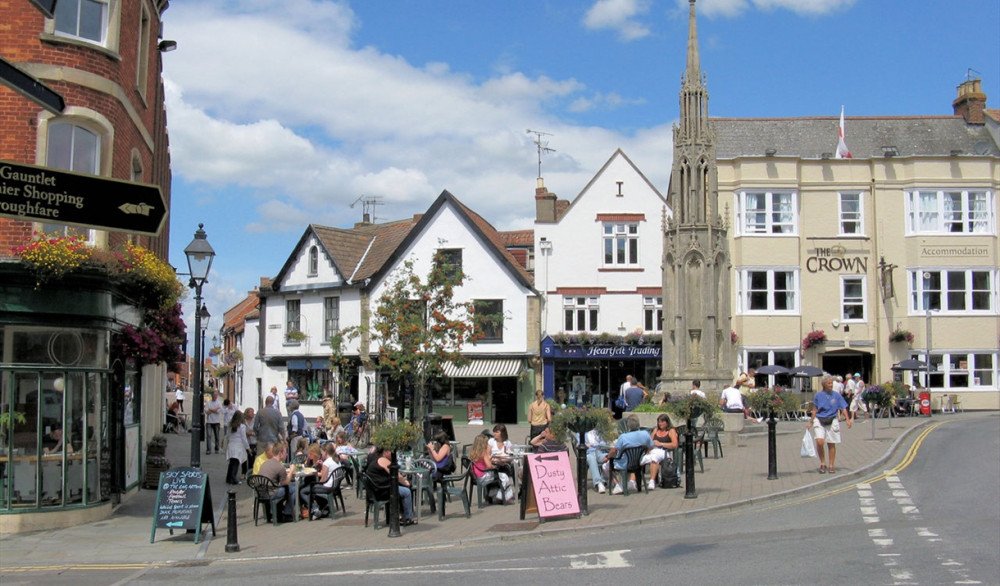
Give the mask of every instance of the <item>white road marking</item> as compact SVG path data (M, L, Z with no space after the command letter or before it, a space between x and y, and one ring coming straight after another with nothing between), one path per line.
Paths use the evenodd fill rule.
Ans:
M532 571L537 571L540 566L492 568L476 567L449 567L449 565L429 565L431 566L399 568L352 570L303 574L305 576L350 576L354 575L381 576L424 574L430 575L437 574L471 574ZM614 550L605 552L597 552L589 554L575 554L560 556L554 558L528 558L516 561L528 561L536 559L547 568L554 569L560 566L551 564L551 560L568 560L569 566L562 569L583 570L632 567L632 564L625 559L624 555L632 550Z

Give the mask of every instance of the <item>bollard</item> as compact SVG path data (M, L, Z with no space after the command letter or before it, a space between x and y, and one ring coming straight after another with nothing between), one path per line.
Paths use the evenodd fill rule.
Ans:
M397 459L395 451L392 451L389 470L390 482L388 525L389 529L388 537L393 538L402 536L400 529L400 500L398 486L399 465ZM374 453L373 456L378 457Z
M237 535L236 502L236 490L228 490L228 510L227 515L228 519L227 526L227 542L225 548L226 553L240 552L240 547Z
M768 429L768 474L767 479L770 480L778 479L776 456L776 420L774 411L772 410L769 415L767 423Z
M685 499L693 499L697 498L697 493L695 484L694 451L694 427L692 418L688 418L686 429L684 434L685 438L684 454L685 462Z

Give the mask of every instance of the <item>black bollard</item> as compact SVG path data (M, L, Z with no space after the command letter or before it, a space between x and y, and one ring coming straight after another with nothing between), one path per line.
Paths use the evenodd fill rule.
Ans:
M771 411L767 422L768 428L768 480L778 479L776 456L776 422L774 411Z
M578 502L581 515L589 515L588 506L588 481L587 483L588 467L586 458L587 448L584 439L584 431L579 432L579 442L577 446L577 461L578 483Z
M401 537L399 518L400 514L400 504L398 486L398 479L399 467L395 451L391 452L391 458L389 470L390 479L389 510L389 517L388 522L390 530L388 537ZM374 456L378 458L378 454L373 454L368 457Z
M697 493L695 483L694 427L692 418L688 418L685 433L684 432L685 440L684 452L685 464L685 499L693 499L697 498Z
M237 529L236 506L236 490L228 490L228 510L227 515L228 519L227 526L227 542L225 548L226 553L240 552L240 546L238 542Z

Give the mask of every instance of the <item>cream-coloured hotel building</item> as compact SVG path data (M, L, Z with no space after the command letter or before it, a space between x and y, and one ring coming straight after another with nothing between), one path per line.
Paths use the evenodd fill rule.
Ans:
M883 382L901 375L904 382L928 385L924 372L892 370L893 365L910 358L930 360L929 384L934 410L949 406L955 397L961 409L999 409L1000 279L998 272L998 188L1000 184L1000 127L997 110L986 110L978 79L959 85L953 116L846 118L845 140L853 158L836 158L839 121L837 117L781 119L713 119L717 140L719 209L730 219L734 301L732 311L739 370L763 364L814 365L834 374L860 372L866 382ZM822 330L826 340L803 350L803 338ZM912 333L912 341L890 342L892 332Z

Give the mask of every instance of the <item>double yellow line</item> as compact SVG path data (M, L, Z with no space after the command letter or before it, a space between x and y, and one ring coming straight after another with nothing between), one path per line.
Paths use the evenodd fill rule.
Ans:
M764 510L772 510L805 503L811 502L856 489L857 485L863 483L870 484L883 480L889 476L894 476L909 466L915 458L925 438L938 427L949 421L941 421L930 426L921 432L915 439L901 462L895 467L871 478L853 483L812 496L762 509L754 509L755 511Z

